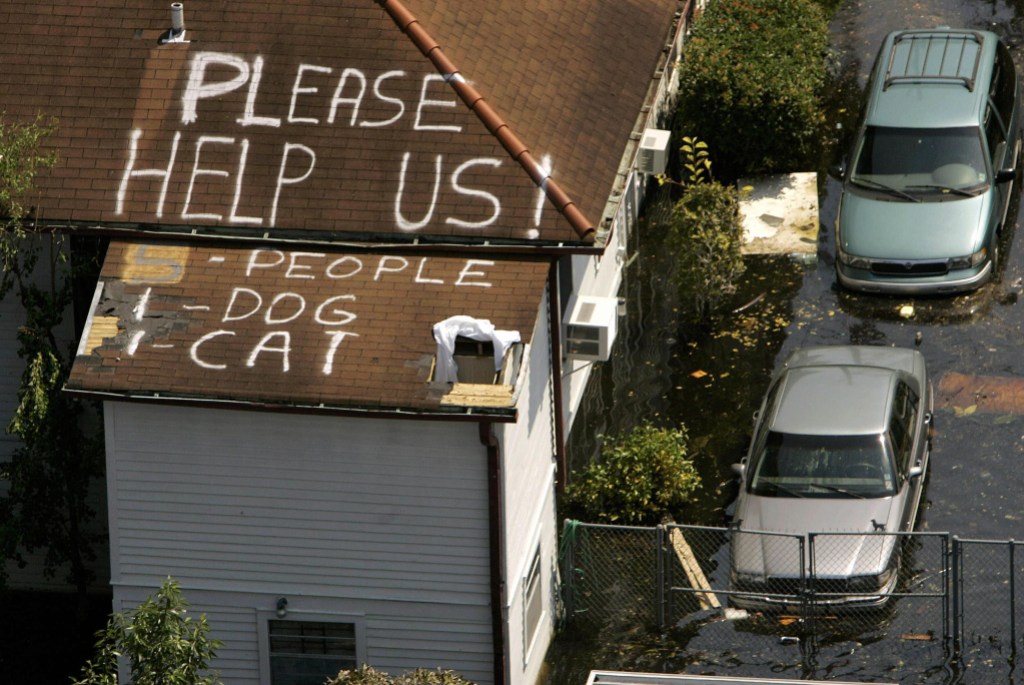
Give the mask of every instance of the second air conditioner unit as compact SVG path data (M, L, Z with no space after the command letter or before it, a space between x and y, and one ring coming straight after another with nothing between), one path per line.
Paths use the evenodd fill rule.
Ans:
M568 356L575 359L593 361L608 361L617 330L618 298L579 296L576 301L566 322L566 352Z
M658 175L664 173L667 163L671 135L670 131L658 129L648 128L643 132L637 156L637 168L640 172L651 175Z

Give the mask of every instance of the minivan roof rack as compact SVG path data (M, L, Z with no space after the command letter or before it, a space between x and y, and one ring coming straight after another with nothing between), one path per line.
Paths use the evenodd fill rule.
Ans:
M899 33L894 37L883 87L885 91L894 83L937 81L963 84L970 92L974 90L983 39L979 32L968 30L907 30Z

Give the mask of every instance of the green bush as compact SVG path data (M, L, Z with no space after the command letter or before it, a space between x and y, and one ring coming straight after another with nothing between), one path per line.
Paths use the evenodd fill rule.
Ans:
M326 685L472 685L472 683L454 671L438 669L437 670L417 669L395 676L384 673L364 665L357 669L341 671L336 677L327 681Z
M741 176L794 171L814 165L825 118L820 96L826 77L825 58L829 37L825 11L816 0L715 0L695 23L693 31L684 48L680 71L679 128L707 141L721 178L735 180Z
M583 521L625 524L657 524L667 515L674 514L687 505L690 497L700 486L699 476L688 454L688 440L685 427L671 429L657 428L646 422L621 436L612 438L602 436L605 441L600 458L575 474L565 493L566 515Z
M687 186L673 209L667 237L668 246L676 259L675 279L683 301L691 302L693 314L699 321L708 318L724 299L735 292L737 282L745 268L741 252L743 231L736 189L713 182Z
M838 9L842 4L843 0L814 0L814 2L822 8L827 17L831 17Z
M112 614L105 629L98 633L97 656L83 667L82 678L74 680L73 685L118 685L118 657L124 658L130 666L129 685L221 685L218 674L208 672L210 665L222 643L209 637L210 628L204 614L195 619L188 615L188 602L184 599L178 582L168 578L157 592L129 612Z

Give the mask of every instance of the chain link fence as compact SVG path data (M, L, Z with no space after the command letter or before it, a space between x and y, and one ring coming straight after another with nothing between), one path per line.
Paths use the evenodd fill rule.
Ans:
M570 521L565 524L562 546L563 596L566 617L571 626L602 630L611 625L631 627L665 639L663 660L676 668L685 663L773 664L774 674L789 660L792 674L804 677L842 673L893 680L893 670L920 674L915 682L960 683L967 667L975 676L981 671L1011 674L1020 642L1016 620L1024 612L1024 553L1014 541L961 540L947 533L819 533L803 536L695 526L632 527L586 524ZM647 643L646 658L659 649Z
M951 570L953 626L953 644L959 659L958 667L971 669L973 673L1001 670L1002 664L1014 662L1021 648L1021 626L1016 625L1018 618L1024 617L1024 553L1022 543L1011 540L999 541L953 538L953 548Z

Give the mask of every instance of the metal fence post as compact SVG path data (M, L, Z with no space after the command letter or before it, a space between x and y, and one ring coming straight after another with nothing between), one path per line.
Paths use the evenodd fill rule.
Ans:
M660 628L664 629L665 625L665 608L666 594L665 590L666 586L665 571L665 527L660 524L656 526L656 540L655 551L656 561L655 578L656 598L655 596L657 622ZM667 595L671 596L670 591Z
M571 620L574 615L575 608L574 604L575 590L575 533L570 531L570 527L574 524L567 518L563 525L562 553L563 571L563 601L566 621Z
M944 644L948 645L952 637L950 627L950 618L951 580L950 576L951 564L951 536L947 533L942 539L941 563L943 579L942 586L942 627Z
M1009 579L1010 599L1009 605L1010 609L1010 622L1011 644L1010 656L1011 660L1015 660L1017 642L1016 638L1015 615L1016 600L1015 597L1015 543L1013 538L1008 540L1009 550L1009 571L1010 575Z
M801 618L806 626L811 624L813 636L813 615L815 602L814 591L814 579L816 575L815 560L815 533L808 533L806 540L802 535L798 541L798 547L800 562L800 581L798 589L800 594L801 610Z
M962 634L961 600L960 569L962 557L962 548L959 537L954 535L952 539L952 557L950 565L951 572L950 576L952 604L953 642L953 656L958 658L961 654Z

